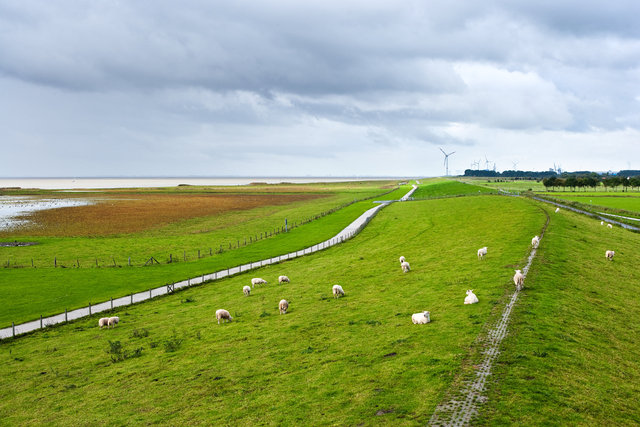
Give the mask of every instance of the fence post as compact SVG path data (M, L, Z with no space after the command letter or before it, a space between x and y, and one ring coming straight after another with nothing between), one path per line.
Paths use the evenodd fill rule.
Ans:
M57 267L57 257L54 257L54 268Z
M42 330L43 326L43 319L41 314L40 316L40 327Z
M31 266L34 267L33 257L32 259L31 257Z
M131 258L129 255L128 260L128 265L131 266Z
M66 307L65 310L65 322L68 322L67 309Z
M113 297L111 297L111 309L113 309Z
M130 304L133 304L133 295L131 292L130 297Z
M91 316L91 304L89 301L89 316Z
M186 261L186 251L183 250L183 260Z
M210 246L209 253L210 251L210 257L212 254L212 249Z
M12 323L12 334L14 338L15 336L15 325L13 321Z
M152 290L150 287L149 292L149 297L151 300L152 296Z

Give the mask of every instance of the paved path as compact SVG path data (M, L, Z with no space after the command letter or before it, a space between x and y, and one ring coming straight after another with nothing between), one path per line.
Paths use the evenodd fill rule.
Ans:
M77 319L113 309L141 302L158 296L165 295L179 289L216 280L257 268L313 253L330 247L349 239L360 232L380 210L395 200L381 202L376 206L368 210L332 238L301 250L281 255L271 258L246 264L188 279L172 284L158 287L85 307L5 328L0 330L0 339L4 339L33 331L45 327ZM400 201L407 200L418 186L414 186Z
M520 291L516 288L504 309L501 317L495 326L487 332L487 335L483 341L485 345L482 360L473 378L463 382L460 387L449 390L447 400L437 407L429 422L433 426L467 426L473 417L478 414L478 406L487 400L486 391L486 382L491 373L493 365L500 352L500 344L506 336L511 312L518 298ZM522 270L525 280L538 248L532 248L526 265ZM547 214L547 220L540 234L540 242L549 223L549 218Z

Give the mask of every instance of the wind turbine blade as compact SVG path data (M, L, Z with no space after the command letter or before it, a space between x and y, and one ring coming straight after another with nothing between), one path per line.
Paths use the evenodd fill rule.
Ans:
M446 157L446 154L443 149L439 147L440 151L444 154L445 154Z

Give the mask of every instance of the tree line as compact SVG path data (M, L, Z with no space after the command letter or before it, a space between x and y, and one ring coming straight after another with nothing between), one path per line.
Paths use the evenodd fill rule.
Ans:
M568 188L572 191L579 189L586 190L588 187L594 190L601 184L605 189L612 188L616 192L618 187L622 186L625 192L629 187L638 189L640 186L640 176L635 176L631 177L618 175L619 176L612 176L608 175L602 176L593 173L585 176L570 175L561 177L553 176L547 177L542 180L543 184L548 191L550 187L553 191L557 187Z

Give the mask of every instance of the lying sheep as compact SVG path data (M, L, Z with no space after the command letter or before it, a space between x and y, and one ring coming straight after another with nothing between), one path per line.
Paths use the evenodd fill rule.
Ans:
M107 317L103 318L100 318L99 321L99 326L101 330L103 326L108 326L108 324L109 318L105 318Z
M345 295L343 288L339 285L337 285L337 284L333 286L332 290L334 298L338 298Z
M560 209L559 206L557 209L556 207L555 213L558 213Z
M251 291L251 287L247 286L244 286L243 288L243 292L245 296L250 296Z
M233 319L228 311L224 309L218 309L215 314L216 314L216 318L219 325L221 320L229 322Z
M400 256L399 258L399 262L401 263L405 262L405 258L404 256Z
M408 273L406 272L410 271L410 266L408 262L404 261L401 264L401 268L404 273Z
M284 299L282 299L279 303L279 310L280 314L286 314L287 308L288 310L289 305L288 301Z
M474 304L479 302L478 298L477 297L473 292L473 290L467 290L466 293L467 296L465 297L464 304Z
M487 247L483 247L483 248L478 249L477 254L478 258L483 259L484 257L487 253Z
M518 291L523 289L522 288L524 283L524 276L521 271L522 270L515 270L515 274L513 278L515 284Z
M107 319L107 324L110 328L113 327L115 328L118 323L119 321L120 323L120 318L117 316L113 316L115 317L110 317L108 321Z
M613 225L609 223L607 223L607 227L609 228L613 228Z
M251 280L252 288L256 285L265 284L267 283L267 281L261 278L252 278Z
M413 324L426 324L430 322L430 313L429 311L425 311L420 313L416 313L412 315L412 320Z
M281 283L290 283L290 279L286 276L282 275L280 277L279 275L278 282Z
M608 260L612 261L615 254L615 252L611 250L607 250L605 254L605 256Z
M539 235L538 237L537 235L532 238L531 245L534 247L532 248L537 248L539 244L540 238L539 240Z

